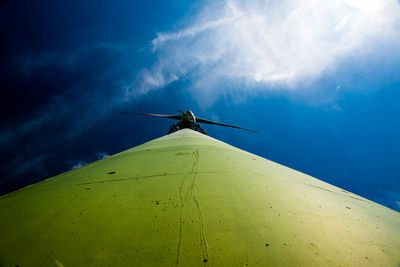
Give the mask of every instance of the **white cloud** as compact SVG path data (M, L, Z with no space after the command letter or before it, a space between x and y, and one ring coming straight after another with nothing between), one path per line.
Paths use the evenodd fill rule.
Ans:
M386 191L383 198L383 203L397 210L398 211L400 211L400 192L398 191Z
M376 192L376 201L386 206L396 210L400 212L400 185L399 183L396 179L390 182L390 186L391 190L386 190L382 188L379 188Z
M334 69L340 61L355 53L369 53L380 44L389 41L398 42L400 9L398 0L338 0L334 1L298 0L269 1L253 0L247 1L227 0L210 3L180 30L164 33L159 33L157 38L152 41L153 51L157 53L159 58L153 67L146 69L139 74L133 84L127 87L128 94L145 93L151 90L161 88L183 77L191 80L193 89L200 91L208 90L213 92L228 87L230 82L245 88L263 87L270 88L276 85L291 88L302 82L311 82L319 77L326 71Z
M100 152L102 153L97 153L96 155L98 160L99 159L100 160L106 158L110 156L107 152Z
M51 104L45 106L31 119L13 129L9 129L0 133L0 145L21 138L46 125L51 125L63 118L75 117L64 134L67 138L72 138L108 115L116 108L152 90L160 89L178 80L188 80L191 91L203 94L202 102L211 102L220 93L224 93L232 88L244 90L259 89L272 89L278 87L295 88L296 83L314 81L328 70L334 69L340 61L355 53L371 52L378 44L395 40L397 46L400 39L399 31L400 3L395 0L338 0L334 1L298 0L254 0L243 1L235 0L217 0L209 3L195 15L182 23L187 26L175 31L159 34L152 42L152 49L158 58L154 64L139 71L133 79L122 80L115 85L116 89L105 93L88 89L86 84L78 84L65 93L54 98ZM48 51L37 55L25 56L17 61L25 73L52 62L65 62L72 69L76 69L80 58L94 49L100 48L129 51L135 47L119 44L105 44L101 43L79 49L75 52L59 57L58 51ZM119 69L111 68L107 75L98 75L98 79L103 79L112 73L120 73ZM79 99L70 99L69 94L80 91ZM74 116L73 111L86 110L78 117ZM136 54L132 52L127 57L131 56Z
M79 160L79 161L74 162L72 165L71 170L72 170L83 167L84 166L88 164L87 162ZM110 156L108 153L104 152L99 152L101 153L96 153L96 156L98 160L100 160L106 158Z
M84 166L88 164L89 163L87 163L83 161L77 161L79 162L74 163L71 168L71 170L72 170L83 167Z

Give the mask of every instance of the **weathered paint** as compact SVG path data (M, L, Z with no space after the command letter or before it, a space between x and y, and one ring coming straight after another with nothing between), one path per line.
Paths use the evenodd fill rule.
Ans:
M398 266L400 259L400 213L304 174L241 150L189 129L184 129L88 165L0 197L0 266L229 266Z

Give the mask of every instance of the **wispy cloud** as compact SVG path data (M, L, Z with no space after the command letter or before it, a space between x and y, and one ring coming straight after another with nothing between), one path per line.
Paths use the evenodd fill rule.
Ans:
M27 134L46 125L52 125L61 118L75 117L63 135L70 137L74 136L106 116L114 109L135 99L152 90L160 89L178 80L188 81L188 90L209 96L202 101L210 101L220 93L233 92L232 90L268 90L278 87L293 88L300 82L312 82L328 70L334 69L340 61L352 54L373 51L376 43L399 40L400 4L395 0L340 0L336 1L294 0L270 1L252 0L244 2L236 0L220 0L204 6L198 13L184 21L186 26L178 30L159 34L151 43L153 52L158 57L154 63L133 72L129 63L135 59L124 59L125 69L121 71L121 60L99 73L97 69L92 75L97 79L90 84L76 83L70 90L54 98L49 105L42 107L37 116L14 128L3 131L0 135L0 145ZM73 52L48 51L19 58L18 63L25 74L30 73L32 69L58 64L62 64L72 72L82 72L80 68L86 55L102 48L103 53L113 51L134 56L136 48L127 44L99 43L82 47ZM113 90L94 90L98 83ZM73 99L69 96L78 92L79 96ZM85 111L77 117L74 111ZM118 76L114 73L124 73L125 77ZM110 85L103 84L110 81L117 81Z
M398 211L400 211L400 188L398 185L398 183L394 183L395 186L394 186L393 190L386 190L380 189L378 192L378 194L377 201L381 203L386 206L390 207Z
M83 167L84 166L88 164L88 163L83 161L80 161L76 162L72 165L71 170L72 170Z
M59 81L58 77L50 76L45 79L58 85L57 90L47 102L42 103L24 114L24 119L11 120L10 126L4 124L0 134L0 147L7 157L7 163L0 164L1 169L9 174L0 181L3 186L14 178L28 182L37 181L37 177L45 177L53 174L50 170L56 165L59 171L78 167L85 162L55 163L56 156L60 162L65 155L59 154L58 146L65 148L72 140L75 144L81 134L95 126L98 122L111 114L114 109L123 103L124 92L121 88L120 81L126 77L131 69L131 65L120 59L130 53L135 53L135 47L118 44L104 44L100 44L84 47L75 47L73 52L51 51L21 55L16 59L14 71L19 79L34 80L36 73L43 68L60 68L68 78L67 84ZM54 90L50 88L31 87L30 89L39 90L38 95L43 93L39 91ZM107 153L103 153L100 157L105 157Z
M96 155L98 160L99 159L100 160L106 158L110 156L107 152L100 152L102 153L97 153Z
M88 164L89 163L81 160L76 161L72 162L72 165L71 170L72 170L83 167L84 166ZM108 153L104 152L99 152L101 153L96 153L96 158L99 160L106 158L110 156Z
M9 172L7 173L12 179L12 177L20 175L33 168L35 168L38 166L50 156L46 154L33 158L29 159L23 159L22 157L18 157L16 158L9 164L10 166ZM8 178L10 177L5 177Z
M341 61L354 54L369 54L382 43L399 40L400 3L395 0L349 0L327 1L303 0L264 1L256 0L247 1L227 0L211 3L186 22L187 26L173 32L159 33L157 38L152 41L153 52L157 53L158 61L151 67L144 69L127 89L128 94L144 93L150 90L161 88L179 79L185 78L191 81L192 85L190 89L198 91L221 92L233 84L244 89L270 89L275 86L293 88L300 83L313 81L321 76L324 72L335 69Z
M0 188L4 187L5 188L9 186L10 184L15 183L14 179L18 178L19 179L23 178L23 180L28 181L34 177L24 176L28 173L32 174L36 172L41 171L43 164L49 158L49 154L42 154L42 155L31 157L25 157L21 155L18 155L8 162L6 166L0 166L0 168L3 174L0 180Z
M67 138L74 137L108 115L116 107L127 101L124 97L124 92L120 84L121 75L126 75L129 66L120 66L124 64L119 61L121 54L128 51L130 53L135 49L130 46L116 43L114 44L99 43L88 46L80 47L71 52L53 51L48 51L19 56L15 62L19 69L25 79L31 78L30 74L43 67L61 67L67 75L75 78L68 88L54 96L48 104L37 107L37 111L30 114L26 120L12 128L5 129L0 134L0 146L12 141L21 138L45 127L54 128L56 124L64 124L58 128L63 128L67 120L69 126L63 131L62 135ZM112 58L111 62L106 62L109 64L100 64L96 61L102 61L101 57ZM90 64L96 67L96 69L90 69ZM49 81L56 78L48 77ZM59 84L62 88L65 85ZM114 57L116 53L118 57Z

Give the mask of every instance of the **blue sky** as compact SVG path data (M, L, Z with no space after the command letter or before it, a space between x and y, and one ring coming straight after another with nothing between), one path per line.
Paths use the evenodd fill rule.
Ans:
M165 134L172 121L117 115L120 110L173 114L178 109L192 109L198 116L261 131L262 136L232 129L207 126L209 135L243 149L313 176L399 211L400 207L400 140L400 104L400 3L394 0L382 1L343 0L322 2L309 0L295 1L180 1L70 1L63 3L42 0L33 2L4 0L0 5L0 29L3 39L0 45L0 86L2 93L0 111L0 172L0 194L5 193L137 145Z

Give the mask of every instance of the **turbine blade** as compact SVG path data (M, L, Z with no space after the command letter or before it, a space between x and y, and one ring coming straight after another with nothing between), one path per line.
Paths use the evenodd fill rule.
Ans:
M244 128L232 125L225 124L212 121L196 117L196 122L201 123L211 124L223 126L234 128L240 129L248 131L255 133L259 133L260 132L256 132L256 131Z
M129 115L139 115L150 116L166 118L180 120L181 116L182 115L172 115L156 114L141 113L129 112L120 112L120 114Z

